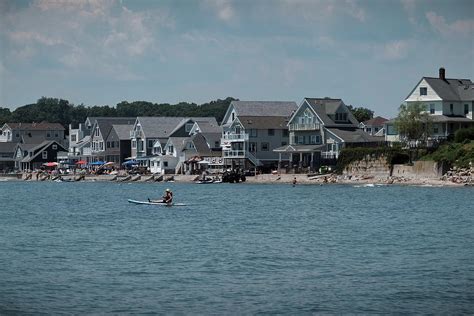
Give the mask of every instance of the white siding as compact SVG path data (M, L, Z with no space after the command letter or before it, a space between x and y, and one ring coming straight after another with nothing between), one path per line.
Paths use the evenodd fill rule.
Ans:
M464 103L458 102L454 102L446 101L448 102L443 102L443 115L447 115L464 116ZM453 104L453 112L450 111L450 105Z
M442 100L425 80L423 79L416 87L410 96L405 100L406 102L423 101L442 101ZM427 95L420 95L420 87L426 87L427 89Z

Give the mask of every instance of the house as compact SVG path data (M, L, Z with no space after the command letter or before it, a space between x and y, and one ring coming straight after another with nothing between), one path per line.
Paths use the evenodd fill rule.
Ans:
M49 162L56 162L58 153L62 151L66 151L65 147L55 140L47 140L39 144L26 144L18 143L16 147L14 156L15 160L15 168L21 171L25 170L29 170L40 169L44 163Z
M129 138L131 127L135 121L135 118L129 117L105 117L101 118L96 118L93 124L90 137L92 161L108 161L115 162L118 164L123 162L124 157L119 154L128 150L123 148L121 150L120 145L127 146L128 142L121 142L120 138L124 136L124 129L128 129L127 135L129 140ZM114 125L118 126L123 124L126 128L118 127L114 130Z
M153 173L172 173L181 171L186 158L182 153L183 147L196 123L203 128L207 128L207 126L216 126L218 125L214 117L197 117L193 118L175 117L138 117L134 125L130 135L132 142L132 150L131 157L139 162L140 166L146 167Z
M5 123L2 127L0 131L0 142L10 142L19 143L24 142L25 139L35 139L35 141L29 141L29 143L35 143L38 139L45 140L54 140L61 144L66 145L65 134L65 128L61 124L57 123L49 123L44 121L40 123Z
M11 142L0 142L0 171L2 172L6 172L13 171L15 166L14 154L17 143Z
M370 135L375 136L384 136L384 123L388 121L389 120L380 116L376 117L360 123L359 126L362 130Z
M348 108L341 99L327 98L305 98L290 119L288 123L290 143L275 149L274 151L280 154L279 161L279 166L281 166L295 169L300 168L316 170L323 164L333 164L338 157L341 149L347 146L365 146L369 145L374 146L380 142L380 139L367 134L358 127L359 123ZM282 154L289 154L289 160L282 159Z
M404 101L407 105L418 102L424 105L432 121L432 131L431 138L436 139L445 139L453 135L459 129L474 126L474 83L469 79L458 79L446 78L446 72L444 68L439 69L438 77L422 77L410 92ZM386 137L386 141L399 141L398 133L394 125L394 119L385 123Z
M125 124L121 125L117 124L113 124L110 132L107 137L105 142L106 154L104 161L117 163L115 165L120 166L127 158L131 156L131 145L130 132L134 126L131 124Z
M266 169L274 168L277 166L279 155L272 150L288 144L289 140L289 136L287 124L290 117L297 108L296 102L278 101L232 101L227 110L223 119L222 124L223 131L221 140L222 152L225 167L246 169L258 167Z
M204 169L212 173L224 173L224 160L222 156L222 149L220 146L216 147L216 142L220 144L220 137L222 136L222 132L218 134L210 133L202 133L200 132L193 135L189 138L188 142L183 150L186 160L184 166L183 172L187 174L200 174Z

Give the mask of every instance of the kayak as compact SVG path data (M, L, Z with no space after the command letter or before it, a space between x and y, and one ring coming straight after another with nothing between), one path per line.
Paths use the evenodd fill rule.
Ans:
M170 204L162 202L156 201L140 201L131 199L127 199L129 203L146 205L150 205L165 206L186 206L186 204L182 203L170 203Z

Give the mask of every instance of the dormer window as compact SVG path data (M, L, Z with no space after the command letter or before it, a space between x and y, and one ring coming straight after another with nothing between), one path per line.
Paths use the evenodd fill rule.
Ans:
M189 133L192 129L192 128L194 125L194 123L186 123L185 128L185 132Z
M420 87L420 95L422 95L426 96L427 94L427 87Z
M347 113L336 113L335 118L336 121L347 121Z

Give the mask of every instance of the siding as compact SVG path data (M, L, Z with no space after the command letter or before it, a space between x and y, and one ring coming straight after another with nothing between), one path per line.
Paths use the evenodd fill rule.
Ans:
M424 78L416 87L410 96L405 100L406 102L423 101L443 101L429 85ZM426 87L427 89L427 95L420 95L420 87Z

